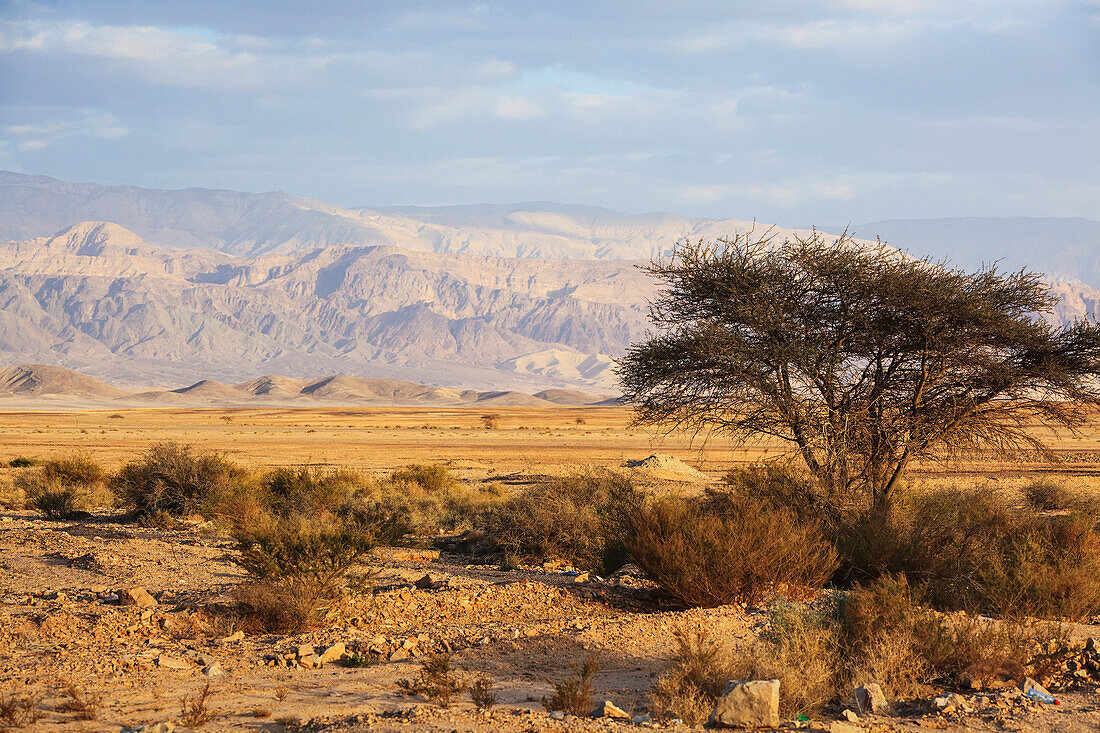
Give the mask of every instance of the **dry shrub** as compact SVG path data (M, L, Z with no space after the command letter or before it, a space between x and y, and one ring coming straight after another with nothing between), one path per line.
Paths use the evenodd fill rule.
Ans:
M1056 511L1070 508L1073 504L1074 497L1063 483L1050 479L1040 479L1031 482L1024 487L1023 492L1029 505L1033 508L1040 511Z
M37 465L41 462L37 458L24 456L18 456L7 461L10 468L19 468L32 467Z
M615 570L627 561L624 543L630 516L642 502L642 495L630 478L605 470L592 470L544 482L508 499L488 516L485 527L492 548L507 558L535 560L557 559L587 569L607 571Z
M393 472L368 494L394 511L404 512L409 518L412 532L420 536L433 536L445 531L470 528L479 523L482 516L494 505L500 502L499 491L475 489L462 484L444 465L413 464Z
M37 467L32 470L20 472L15 478L14 487L22 491L33 507L48 519L61 520L75 516L80 508L101 502L104 498L105 473L101 465L86 453L72 453L53 457L36 463Z
M182 696L181 703L180 723L189 728L197 728L205 725L221 715L220 711L210 707L209 702L213 692L211 684L207 683L194 697Z
M140 515L164 511L176 516L200 512L212 513L209 504L212 497L228 493L232 484L245 481L248 477L243 469L218 454L196 451L192 446L169 441L152 445L141 459L126 464L111 480L110 485L119 501Z
M451 663L452 658L450 654L438 654L427 657L423 662L417 676L414 680L400 679L396 683L402 694L420 696L444 708L449 708L457 701L458 697L467 687L464 681L459 678L456 668Z
M792 512L755 501L728 496L720 500L712 497L704 502L673 498L638 507L632 512L626 548L631 558L670 600L680 605L710 607L732 603L756 604L772 593L795 586L814 588L823 586L836 567L835 553L817 524L800 519Z
M826 494L807 474L786 463L768 462L730 470L722 480L734 495L790 511L803 521L826 522L838 515L843 503L838 497Z
M40 696L34 693L22 695L13 692L8 694L0 694L0 725L13 728L19 728L34 725L41 719L42 713L39 709Z
M582 664L571 663L574 674L563 682L554 684L554 694L548 698L543 698L542 703L547 710L553 711L558 710L578 716L587 716L593 711L593 687L594 679L600 668L599 659L594 655L589 655Z
M889 573L904 573L920 592L921 600L941 609L960 609L972 612L1078 619L1088 616L1100 609L1100 536L1095 515L1082 511L1056 516L1037 516L1033 511L1014 509L998 496L977 490L947 489L908 496L888 514L857 514L838 527L835 538L843 560L838 579L841 583L866 582Z
M392 514L383 506L359 501L347 505L334 512L309 516L296 515L287 517L264 515L237 533L238 565L248 573L251 580L238 590L238 602L241 609L259 628L274 632L297 631L312 623L318 608L340 596L350 571L381 541L390 541L404 533L407 526L405 516Z
M82 690L70 682L64 689L63 693L66 699L58 708L58 710L73 713L78 720L93 720L97 718L102 696Z
M485 675L476 679L469 687L469 694L472 702L477 710L481 711L488 710L495 706L498 702L498 697L495 692L495 681Z
M299 468L280 468L269 471L260 479L261 501L271 512L284 516L317 514L343 505L354 495L363 491L369 486L362 474L348 470L323 470L304 466Z
M704 724L728 680L737 679L733 658L728 648L716 640L705 630L691 630L680 626L672 632L678 648L673 666L656 680L647 697L647 705L653 716L663 720L680 719L692 726Z

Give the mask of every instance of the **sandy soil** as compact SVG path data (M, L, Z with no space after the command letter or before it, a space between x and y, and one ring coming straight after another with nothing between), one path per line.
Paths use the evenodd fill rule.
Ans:
M110 731L167 721L179 726L181 696L194 696L208 681L213 689L210 705L221 713L203 730L281 730L296 718L309 730L417 730L462 731L597 730L632 725L604 720L550 719L539 701L588 654L597 654L603 667L596 680L596 694L633 714L643 712L645 692L673 654L672 629L679 625L707 627L735 645L749 639L763 621L766 610L735 607L677 612L658 607L641 581L631 577L578 582L559 567L504 571L433 551L386 549L377 551L375 590L336 608L324 625L301 635L236 637L234 625L216 612L240 580L229 539L200 524L173 531L141 528L107 512L76 522L43 522L27 512L0 512L0 703L9 695L39 695L40 730ZM235 459L258 466L312 463L349 465L377 474L416 461L444 461L468 481L497 476L555 473L582 464L619 466L657 452L673 454L713 478L764 450L734 451L715 440L702 449L683 435L659 436L630 428L628 412L611 408L563 408L552 410L494 410L501 428L486 431L477 411L413 409L329 410L185 410L0 414L0 459L80 448L114 468L153 441L175 438L225 452ZM997 693L969 694L974 713L954 718L914 706L901 717L864 718L854 725L863 730L1100 730L1100 699L1094 686L1064 692L1064 706L997 704ZM467 700L447 711L398 694L396 680L415 676L422 655L449 649L465 674L495 679L500 703L491 714L477 713ZM322 649L338 642L376 661L365 668L348 668L335 661L316 669L295 666L301 644ZM1066 455L1086 457L1054 468L1087 482L1094 436L1063 444ZM96 720L82 720L65 706L64 687L70 683L101 700ZM1005 487L1050 467L998 464L983 467ZM157 598L154 609L118 606L115 590L141 585ZM926 480L947 480L983 466L928 468ZM811 725L827 731L837 718L827 715ZM414 584L428 572L438 581L427 589ZM1100 636L1097 627L1077 627L1078 636ZM223 674L206 676L212 664Z

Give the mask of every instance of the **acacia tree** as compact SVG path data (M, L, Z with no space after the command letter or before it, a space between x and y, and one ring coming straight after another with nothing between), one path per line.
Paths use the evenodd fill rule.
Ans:
M1089 407L1100 404L1100 325L1084 321L1056 327L1041 318L1056 302L1037 274L1024 271L1003 274L994 265L972 273L905 256L888 247L859 245L845 235L830 242L817 235L778 243L766 236L681 243L669 260L655 260L647 269L662 285L649 314L659 332L647 341L632 345L618 368L627 401L634 405L638 422L701 430L718 430L740 440L770 436L794 447L821 490L835 500L862 496L878 509L887 508L900 478L914 460L978 449L1046 448L1031 428L1040 425L1074 429L1086 419Z

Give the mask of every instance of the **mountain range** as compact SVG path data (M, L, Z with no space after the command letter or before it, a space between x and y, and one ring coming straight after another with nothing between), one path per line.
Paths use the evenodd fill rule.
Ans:
M280 373L294 380L320 374L346 374L482 392L563 389L609 394L616 390L612 360L647 333L647 305L655 285L638 266L671 250L677 241L769 229L750 221L690 219L670 214L623 214L595 208L545 204L350 209L277 192L260 194L194 189L175 191L69 183L46 177L0 172L0 246L0 364L42 363L70 368L129 388L167 382L242 382L259 373ZM850 227L861 238L881 236L892 245L921 256L948 253L961 265L999 260L1056 273L1057 320L1097 315L1100 305L1100 223L1083 220L900 220ZM808 230L770 229L779 239ZM1049 252L1058 260L1044 263L1031 254ZM199 391L213 394L222 388L211 383Z
M24 364L0 369L0 401L37 405L56 404L83 407L128 407L158 405L199 406L234 406L280 405L287 406L332 405L390 405L465 406L584 406L616 403L613 397L593 395L573 390L551 389L532 394L509 391L456 390L397 380L338 375L312 379L296 379L278 375L265 375L233 386L207 379L181 388L125 390L76 371L43 364Z

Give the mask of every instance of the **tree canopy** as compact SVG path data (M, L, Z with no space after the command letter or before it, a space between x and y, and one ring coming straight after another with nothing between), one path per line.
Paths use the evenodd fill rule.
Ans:
M711 242L681 242L669 259L653 261L646 269L662 283L650 312L657 334L631 347L619 366L619 378L640 422L699 429L716 429L741 440L769 436L792 446L821 487L837 496L865 492L874 507L887 506L901 476L914 460L975 449L1046 448L1031 428L1038 424L1074 430L1087 418L1089 408L1100 403L1100 326L1087 320L1057 327L1043 318L1056 302L1038 274L1025 271L1001 273L994 264L972 273L907 256L885 246L860 244L845 236L831 241L817 235L780 242L747 234Z

